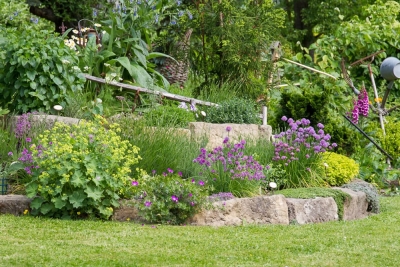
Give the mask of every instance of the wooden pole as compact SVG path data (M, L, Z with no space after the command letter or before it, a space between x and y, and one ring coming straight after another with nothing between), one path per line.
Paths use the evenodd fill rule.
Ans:
M100 78L86 74L85 73L85 78L88 80L94 81L99 83L111 85L116 87L120 87L125 89L130 90L152 94L164 97L168 99L170 99L187 103L191 103L208 106L217 106L219 105L214 103L191 98L182 96L169 93L140 87L126 84L117 82L116 81L106 82L105 79Z

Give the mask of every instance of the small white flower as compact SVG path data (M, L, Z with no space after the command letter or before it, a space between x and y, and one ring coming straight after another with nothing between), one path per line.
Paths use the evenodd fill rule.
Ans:
M78 34L79 33L78 30L75 29L71 31L75 34Z
M324 166L327 168L330 166L325 162L324 161Z
M104 63L105 68L106 67L109 67L111 65L107 63Z
M67 60L63 59L64 60L61 60L63 64L67 64L71 63Z
M96 27L101 27L103 25L96 23L93 25Z
M269 185L269 187L273 189L277 188L277 184L274 182L270 182Z
M206 116L206 112L202 111L201 112L200 111L201 115L205 117Z
M102 31L102 33L103 35L107 33L106 31Z
M60 105L56 105L52 107L54 108L54 109L58 111L60 111L64 108Z
M88 71L89 69L88 65L87 67L86 65L84 68L85 71Z
M77 66L73 66L72 70L73 69L75 71L81 71L79 67Z
M102 102L103 101L99 98L97 98L96 101L96 103L101 104Z

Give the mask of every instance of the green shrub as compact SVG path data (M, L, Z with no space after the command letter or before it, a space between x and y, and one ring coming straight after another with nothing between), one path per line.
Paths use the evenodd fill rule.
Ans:
M249 124L259 124L261 121L259 117L259 113L254 102L250 100L239 98L236 98L228 100L219 103L219 106L214 106L207 109L207 115L205 118L205 122L216 123L226 123Z
M344 207L344 203L347 199L351 199L351 196L343 191L329 188L298 188L296 189L287 189L281 190L276 192L276 194L281 194L288 198L293 198L306 199L320 197L332 197L335 201L337 205L338 209L338 215L340 220L344 219L343 218Z
M400 133L399 129L400 125L400 121L397 121L390 117L387 117L388 123L385 124L385 135L383 135L382 130L379 130L377 136L381 141L382 145L382 148L387 151L389 155L391 155L394 159L394 164L397 165L399 164L400 156Z
M206 197L205 190L203 186L195 183L194 181L185 180L180 177L181 174L173 174L173 169L168 169L168 174L163 172L163 175L147 176L137 181L132 182L132 186L135 187L137 203L139 211L146 221L153 223L174 224L181 224L199 211Z
M64 99L68 91L76 92L82 89L86 80L78 66L76 52L69 48L64 42L63 38L57 36L53 33L49 33L45 31L40 31L28 30L21 32L16 31L12 29L5 29L6 39L0 41L0 94L3 96L0 102L0 106L19 113L26 112L32 110L49 111L56 103L65 106Z
M359 180L342 186L343 188L347 188L358 192L364 192L366 195L368 203L368 207L367 211L369 211L375 213L379 213L380 211L379 197L377 189L371 184L368 183L361 180Z
M122 196L129 194L131 179L130 174L132 165L137 164L140 158L138 154L139 149L128 142L122 140L117 134L120 130L117 124L106 125L105 121L98 117L95 122L80 121L79 125L68 125L57 122L51 130L45 130L40 137L40 143L31 145L30 151L25 148L19 160L26 164L26 172L31 176L31 180L26 186L27 197L35 199L31 202L32 214L60 218L98 217L107 220L113 213L113 208L119 206L118 199Z
M332 152L322 153L322 159L325 166L326 176L326 180L330 185L335 186L339 186L345 184L349 182L359 174L359 167L357 163L352 159L342 155Z
M155 108L144 114L144 117L148 126L172 127L188 128L188 123L196 121L194 113L186 109L175 106L162 105Z

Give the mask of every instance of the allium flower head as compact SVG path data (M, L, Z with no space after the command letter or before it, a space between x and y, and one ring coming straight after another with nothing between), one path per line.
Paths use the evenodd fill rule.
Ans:
M176 203L179 201L178 197L174 195L172 195L171 198L172 201Z

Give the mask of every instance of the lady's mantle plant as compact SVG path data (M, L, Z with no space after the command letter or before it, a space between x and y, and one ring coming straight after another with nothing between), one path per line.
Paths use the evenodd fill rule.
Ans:
M243 140L235 144L229 142L229 137L226 137L223 141L223 145L215 148L209 153L205 148L201 148L200 154L193 162L197 163L202 166L203 171L200 175L207 181L211 193L230 192L239 197L255 195L265 177L262 165L251 156L244 155L244 151L246 142L247 141ZM228 127L226 129L228 133L232 129Z
M130 190L131 176L131 166L138 163L140 158L138 154L139 148L133 146L127 141L123 141L117 134L120 130L117 124L109 124L99 116L94 122L81 121L78 125L68 125L57 122L51 130L46 130L40 137L40 143L31 145L29 149L24 149L19 160L27 164L26 171L31 177L31 181L26 186L27 196L33 199L31 206L33 215L43 215L53 217L77 218L83 216L96 217L107 219L112 215L114 208L119 206L118 199Z
M132 186L136 192L137 206L140 212L146 221L154 223L177 224L182 224L189 218L194 215L200 210L205 199L205 190L201 183L199 184L192 180L185 180L180 177L181 173L175 174L172 169L168 169L168 173L163 173L163 175L155 175L155 171L153 171L154 176L145 176L140 180L132 182Z
M273 160L275 165L281 166L285 171L285 177L282 177L280 181L275 181L282 187L288 188L299 187L305 187L320 186L324 184L323 176L325 175L323 165L321 163L321 153L332 149L337 146L336 143L329 144L331 136L323 131L324 125L320 123L317 124L318 129L316 130L310 125L310 121L304 118L296 121L283 115L282 120L289 124L289 129L275 136L274 147L275 147Z

